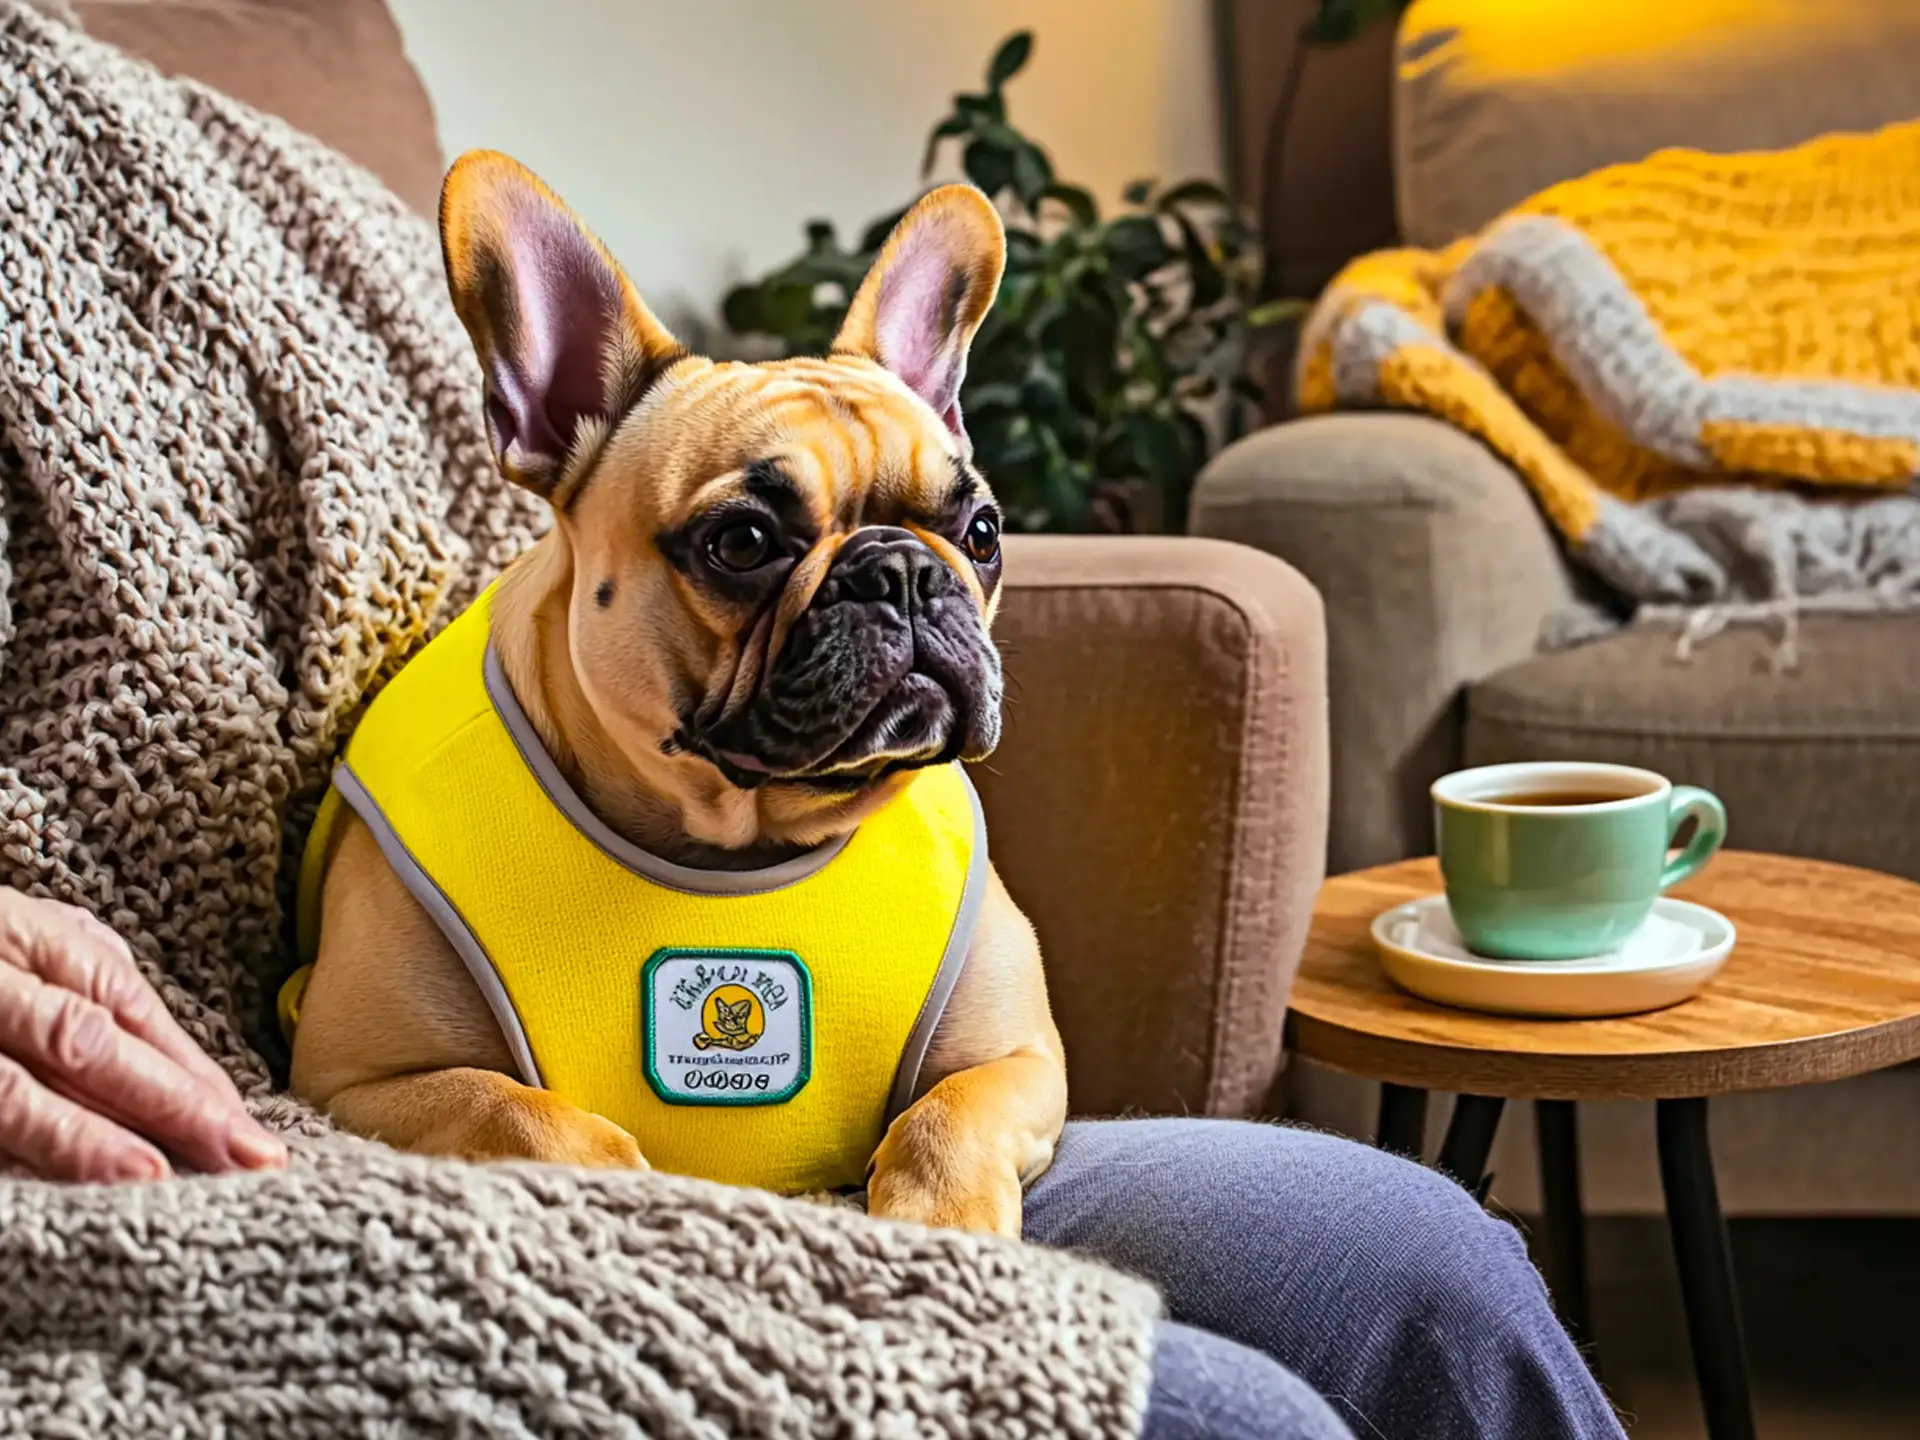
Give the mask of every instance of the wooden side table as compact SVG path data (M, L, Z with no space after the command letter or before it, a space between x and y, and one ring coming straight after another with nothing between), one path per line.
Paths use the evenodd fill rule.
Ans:
M1382 1082L1377 1144L1419 1158L1429 1089L1459 1095L1437 1164L1483 1197L1486 1162L1506 1097L1535 1100L1542 1171L1543 1233L1550 1280L1570 1329L1588 1339L1575 1106L1580 1100L1656 1100L1658 1149L1669 1224L1699 1387L1711 1440L1752 1440L1754 1429L1743 1333L1708 1138L1708 1100L1715 1095L1838 1080L1920 1058L1920 885L1872 871L1770 855L1725 851L1673 894L1713 907L1733 919L1739 937L1726 965L1701 995L1666 1010L1612 1020L1527 1020L1460 1011L1423 1001L1395 987L1381 971L1367 927L1381 910L1442 889L1434 860L1410 861L1331 879L1319 896L1288 1019L1288 1048L1316 1063Z

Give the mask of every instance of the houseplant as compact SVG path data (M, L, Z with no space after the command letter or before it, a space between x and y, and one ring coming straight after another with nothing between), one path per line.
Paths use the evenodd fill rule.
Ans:
M977 462L993 482L1012 529L1180 529L1193 477L1216 444L1237 434L1252 387L1240 371L1248 330L1299 307L1255 307L1260 270L1257 236L1217 185L1198 179L1163 188L1143 179L1126 188L1122 213L1105 217L1087 189L1058 179L1048 151L1010 123L1005 90L1033 53L1032 34L1018 31L997 47L980 91L960 94L929 136L921 178L956 150L965 176L995 200L1008 225L1008 263L998 299L974 342L961 402ZM854 290L901 211L877 219L849 250L825 220L807 225L805 250L795 260L725 296L723 318L735 334L770 336L783 354L819 353L828 346Z

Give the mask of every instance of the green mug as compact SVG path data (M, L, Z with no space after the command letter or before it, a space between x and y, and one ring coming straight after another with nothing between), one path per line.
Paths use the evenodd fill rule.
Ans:
M1724 841L1727 821L1723 803L1704 788L1677 786L1652 771L1599 763L1529 762L1475 768L1447 775L1432 786L1438 856L1452 918L1468 948L1478 954L1507 959L1558 960L1601 954L1625 943L1643 923L1660 893L1699 870ZM1698 823L1695 833L1681 854L1669 858L1675 834L1689 817Z

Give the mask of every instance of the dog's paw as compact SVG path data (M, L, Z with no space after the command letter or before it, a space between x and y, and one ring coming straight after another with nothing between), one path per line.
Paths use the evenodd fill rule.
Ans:
M527 1158L546 1163L583 1167L644 1170L650 1168L634 1136L611 1121L580 1108L550 1093L509 1082L498 1102L486 1109L455 1148L474 1158Z
M559 1163L588 1167L642 1170L650 1169L637 1141L629 1132L599 1116L577 1111L578 1119L568 1127L561 1143L566 1153L556 1159Z
M876 1154L867 1189L867 1208L870 1215L1019 1239L1021 1232L1023 1196L1019 1176L1008 1166L982 1162L955 1164L952 1158L929 1163L925 1155L912 1155L890 1135Z

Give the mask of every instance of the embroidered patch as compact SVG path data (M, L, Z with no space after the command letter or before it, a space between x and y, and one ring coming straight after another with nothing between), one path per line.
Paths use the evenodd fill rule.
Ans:
M655 1093L667 1103L694 1105L765 1105L786 1102L806 1085L811 1075L811 980L803 961L786 951L666 949L655 952L641 972L643 1044L646 1076Z

